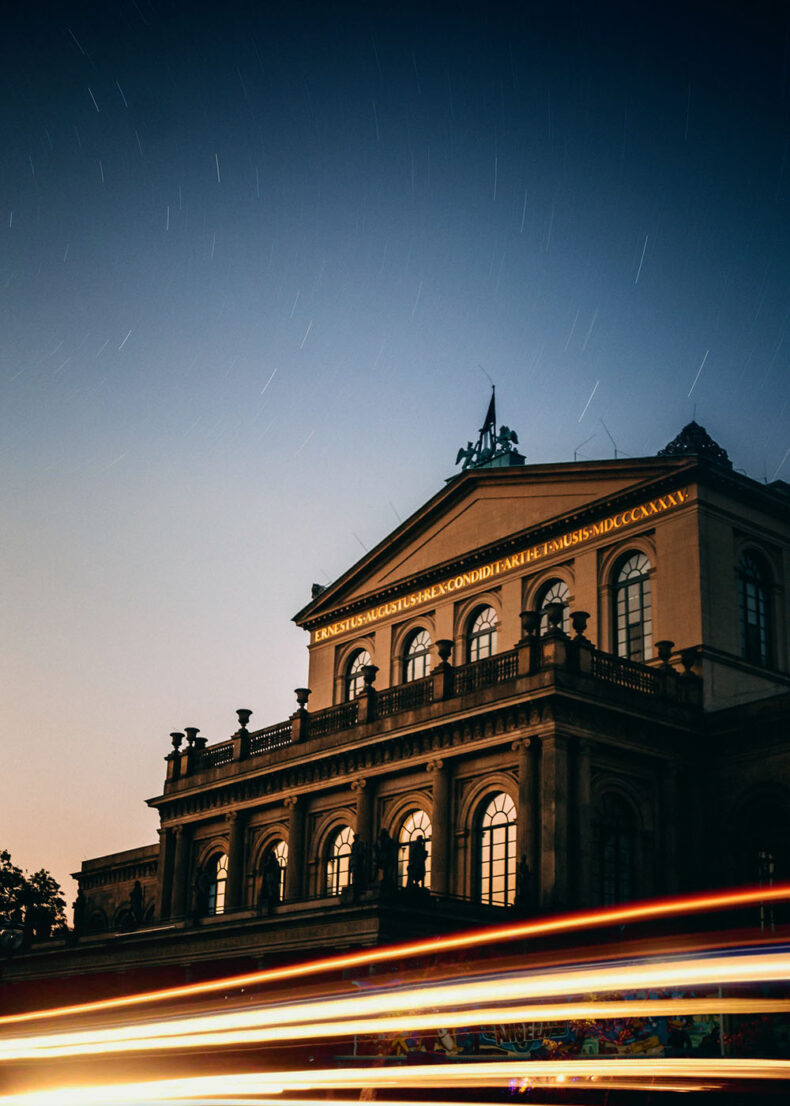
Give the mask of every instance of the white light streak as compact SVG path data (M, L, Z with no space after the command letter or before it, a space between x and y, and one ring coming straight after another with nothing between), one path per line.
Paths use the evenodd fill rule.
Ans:
M707 350L702 360L698 370L688 394L687 398L690 398L699 378L710 351L711 350Z
M601 381L597 380L585 406L582 412L577 421L580 423L585 415L596 392L600 382Z
M641 272L646 250L648 240L648 236L646 235L641 256L634 284L638 284L638 282Z
M266 391L273 379L277 372L277 367L272 372L266 383L259 393L262 396Z

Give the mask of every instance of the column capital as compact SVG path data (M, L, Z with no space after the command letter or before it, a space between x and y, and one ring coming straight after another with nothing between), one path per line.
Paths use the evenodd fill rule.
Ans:
M524 737L513 741L510 748L515 752L526 751L533 747L535 743L534 739L528 737Z
M239 821L241 814L240 810L235 810L226 811L225 817L225 821L231 826L235 824Z
M578 749L580 753L587 755L591 753L594 744L592 740L588 738L581 738L578 742Z
M352 791L356 792L360 792L365 789L367 785L367 781L365 777L361 777L355 779L351 781L350 787Z
M425 766L427 773L433 773L441 771L445 763L443 759L439 758L435 758L427 762Z
M295 795L287 795L283 801L283 805L289 808L295 808L299 800L299 796Z

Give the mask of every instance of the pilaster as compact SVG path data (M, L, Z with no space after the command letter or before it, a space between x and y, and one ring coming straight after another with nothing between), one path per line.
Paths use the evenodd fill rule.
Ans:
M425 767L432 777L431 844L431 890L439 894L447 894L449 890L449 846L448 835L451 822L449 806L449 772L446 764L441 758L429 762Z
M285 899L290 900L297 900L303 898L303 875L305 867L304 858L304 821L305 817L304 800L300 800L298 796L292 795L285 798L285 806L290 809L288 831L288 858L286 870L285 891Z
M563 736L553 735L542 740L541 759L541 828L540 901L543 908L558 909L568 905L568 768L567 741Z

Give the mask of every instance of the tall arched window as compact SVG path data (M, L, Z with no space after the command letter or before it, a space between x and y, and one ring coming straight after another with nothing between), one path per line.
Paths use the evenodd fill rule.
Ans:
M632 552L621 562L615 578L615 629L616 651L619 656L636 661L645 661L652 656L652 613L650 580L649 575L651 566L647 557L642 552Z
M634 853L635 849L636 827L633 813L626 801L619 796L609 794L604 797L593 821L593 853L592 860L593 888L598 904L604 906L628 901L633 897Z
M334 834L329 843L326 866L326 892L330 895L339 895L344 887L349 884L351 847L353 840L353 830L345 825Z
M431 638L426 630L420 629L410 635L405 644L404 655L403 677L406 682L421 679L429 674L430 662Z
M770 627L769 574L763 562L756 554L744 553L738 563L739 608L741 651L743 657L754 664L767 665L770 661Z
M277 901L282 902L285 895L285 879L288 856L288 847L286 842L282 838L271 845L264 855L261 867L264 894L267 890L268 868L273 858L279 868L279 875L277 887Z
M345 696L347 701L354 700L364 687L364 677L363 668L371 663L370 655L365 649L359 649L352 655L346 669Z
M481 901L491 905L504 906L512 904L515 898L517 861L516 852L516 804L506 793L498 793L489 800L482 813L480 827L479 876Z
M228 875L228 858L226 854L219 854L211 859L207 866L208 881L207 886L207 914L216 915L224 913L225 907L226 888Z
M560 603L563 607L562 630L568 634L570 629L570 590L566 582L560 579L555 579L549 581L540 592L537 608L540 613L540 635L545 634L549 627L547 608L550 604Z
M467 656L470 663L489 657L495 653L497 642L496 613L492 607L488 606L477 610L470 621L467 642Z
M398 839L398 884L406 886L408 878L408 868L409 846L412 841L416 841L419 836L423 837L427 853L425 861L425 887L430 887L431 857L431 835L432 829L431 822L427 814L421 810L415 810L406 817L401 828Z

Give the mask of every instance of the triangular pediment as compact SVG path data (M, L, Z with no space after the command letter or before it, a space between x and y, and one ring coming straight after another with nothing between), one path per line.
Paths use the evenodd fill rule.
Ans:
M598 506L604 514L608 504L632 490L636 500L649 486L688 464L688 459L668 458L644 460L535 466L468 472L455 479L294 617L299 625L310 624L377 595L391 594L440 566L448 566L459 563L476 552L554 522L559 530L564 520Z

